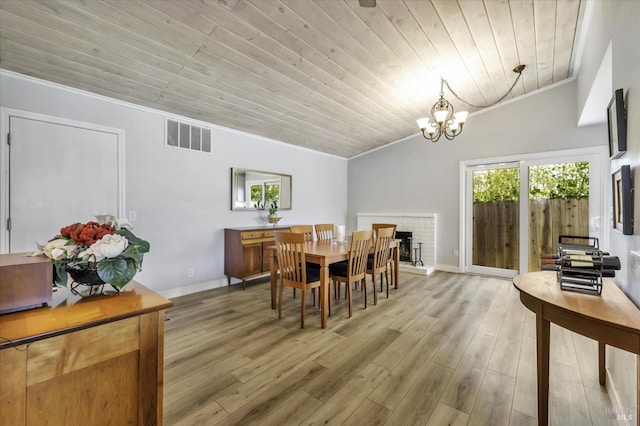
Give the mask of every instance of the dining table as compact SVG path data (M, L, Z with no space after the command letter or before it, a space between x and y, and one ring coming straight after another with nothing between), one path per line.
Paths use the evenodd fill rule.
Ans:
M316 264L320 266L320 297L321 327L326 329L328 318L329 276L329 265L343 261L348 260L350 248L350 237L343 243L339 243L334 240L318 240L310 241L305 243L305 258L306 262ZM278 272L277 251L275 245L266 247L270 254L270 278L271 308L276 309L277 304L276 300ZM398 289L399 246L400 240L391 240L390 247L394 264L393 276L394 288ZM373 251L373 242L371 248Z

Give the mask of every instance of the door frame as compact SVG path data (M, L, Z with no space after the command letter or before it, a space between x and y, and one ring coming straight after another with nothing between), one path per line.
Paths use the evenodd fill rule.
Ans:
M610 168L608 160L608 146L596 146L574 149L497 157L481 159L460 161L459 176L460 187L459 198L459 271L470 274L471 259L469 259L470 248L467 243L469 233L467 211L469 204L467 193L469 186L467 179L467 168L484 164L512 163L517 162L521 163L520 175L520 194L528 194L528 174L524 172L528 166L543 164L547 161L567 162L590 161L590 187L589 208L591 217L599 217L599 231L594 231L600 242L600 246L605 248L609 247L610 229L609 201L611 189L608 184ZM521 243L519 252L520 264L520 273L528 270L528 243L529 231L528 226L521 226L528 223L528 208L521 208L519 217L520 225L519 237ZM509 277L513 274L506 273L504 277ZM598 179L594 184L592 179Z
M117 139L117 207L116 218L125 218L125 169L124 165L125 133L123 129L114 128L91 123L74 120L32 112L4 107L0 107L0 174L2 178L0 184L0 253L9 253L9 232L7 224L10 210L10 192L9 171L10 163L8 142L10 121L10 117L33 120L59 125L107 133L115 135Z

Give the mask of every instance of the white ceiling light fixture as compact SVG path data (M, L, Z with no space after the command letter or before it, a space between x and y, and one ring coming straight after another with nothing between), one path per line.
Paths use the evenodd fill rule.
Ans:
M417 123L422 133L423 137L435 143L443 136L448 140L452 140L457 136L461 134L463 127L469 113L466 111L455 112L453 107L449 101L445 99L443 90L445 85L452 94L460 101L472 107L479 108L486 108L495 105L500 102L509 95L519 80L526 65L519 65L512 70L518 75L512 85L505 94L496 101L490 104L484 105L474 105L460 98L451 88L445 79L441 77L441 85L440 96L431 109L431 116L418 119Z

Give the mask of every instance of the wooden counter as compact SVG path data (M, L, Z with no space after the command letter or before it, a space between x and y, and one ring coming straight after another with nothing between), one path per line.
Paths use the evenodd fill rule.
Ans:
M94 296L83 298L74 295L65 288L55 292L51 306L19 312L0 315L0 425L88 425L118 424L145 425L162 425L162 415L164 324L164 309L172 306L172 302L132 280L119 294Z

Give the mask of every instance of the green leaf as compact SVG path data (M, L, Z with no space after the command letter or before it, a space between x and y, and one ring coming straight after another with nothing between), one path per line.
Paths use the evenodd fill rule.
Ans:
M63 287L67 287L67 283L68 279L67 274L66 263L62 261L54 261L54 282L55 284Z
M150 248L150 244L146 241L139 238L135 236L132 232L125 228L118 229L114 233L125 237L128 241L130 246L134 245L138 253L145 253L149 252Z
M121 288L131 281L137 272L136 262L132 259L114 258L106 258L97 263L97 271L100 278L105 282Z

